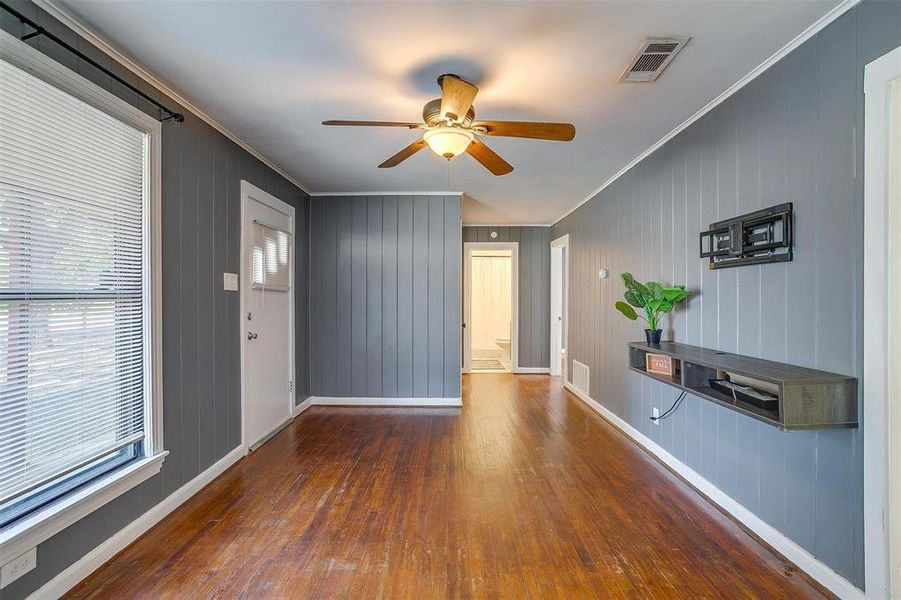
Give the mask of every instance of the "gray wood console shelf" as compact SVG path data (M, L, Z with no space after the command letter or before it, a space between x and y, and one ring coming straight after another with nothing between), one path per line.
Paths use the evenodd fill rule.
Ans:
M672 342L663 342L657 347L638 342L629 343L629 366L631 370L699 397L716 403L784 430L847 427L858 427L857 378ZM731 376L737 376L758 381L770 388L772 400L764 406L744 401L734 393L730 394L711 386L711 381L727 379ZM671 356L676 373L672 376L660 375L646 371L646 357L647 353Z

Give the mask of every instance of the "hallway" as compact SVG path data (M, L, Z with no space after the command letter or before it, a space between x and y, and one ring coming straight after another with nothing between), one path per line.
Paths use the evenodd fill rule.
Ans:
M800 573L789 574L774 555L580 401L562 390L557 377L484 374L463 377L463 409L339 408L313 406L269 442L237 464L71 592L67 597L322 598L563 597L772 598L819 597L825 594Z

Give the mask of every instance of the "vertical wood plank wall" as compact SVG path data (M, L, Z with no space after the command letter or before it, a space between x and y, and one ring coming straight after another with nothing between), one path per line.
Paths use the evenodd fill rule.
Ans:
M166 122L163 126L162 157L162 235L164 444L169 453L159 474L37 546L38 567L0 592L4 600L24 598L240 444L240 323L238 294L222 290L222 272L239 272L240 232L240 181L244 179L296 207L296 386L298 402L309 395L308 331L309 200L306 194L228 139L142 81L30 2L16 2L14 7L160 101L185 113L185 123ZM38 35L27 43L107 90L156 117L156 109L91 66ZM28 31L6 13L0 13L0 28L19 37Z
M844 15L645 160L553 228L553 236L571 234L570 356L591 366L591 396L859 587L864 585L862 482L862 431L841 429L786 433L692 396L674 415L657 426L649 420L652 408L668 409L676 395L673 389L627 371L625 342L643 337L640 326L622 318L612 307L623 291L617 274L629 270L639 278L686 284L696 295L664 325L666 337L691 344L853 375L862 374L863 65L901 44L901 2L866 1ZM797 220L794 262L710 271L698 255L698 233L714 221L787 201L794 202ZM593 275L601 268L610 268L612 277L604 282Z
M460 396L460 257L461 233L459 196L323 196L311 198L311 295L312 395L326 397L418 397L455 398Z
M538 226L463 226L463 242L519 242L519 367L549 368L550 312L550 254L551 228ZM494 240L490 236L491 231L495 231L499 234Z

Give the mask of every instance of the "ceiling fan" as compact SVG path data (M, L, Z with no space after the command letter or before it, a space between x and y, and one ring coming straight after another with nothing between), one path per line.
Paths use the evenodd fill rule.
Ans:
M511 173L514 168L475 136L499 136L561 141L571 141L575 135L575 127L568 123L523 122L515 121L476 121L473 103L479 88L454 74L443 74L437 80L442 92L442 97L426 103L423 109L423 122L326 120L321 123L328 126L359 126L392 127L426 130L422 137L382 163L377 167L392 168L427 146L438 155L449 160L465 152L469 154L493 174L499 176Z

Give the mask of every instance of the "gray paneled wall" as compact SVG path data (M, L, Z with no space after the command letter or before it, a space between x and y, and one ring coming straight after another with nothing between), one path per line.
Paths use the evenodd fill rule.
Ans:
M164 444L169 453L160 473L38 546L38 567L1 591L3 599L22 599L241 444L239 299L237 293L222 291L222 272L239 272L240 208L240 179L245 179L296 207L296 248L297 394L299 401L309 395L308 324L309 201L306 194L183 108L185 123L164 123L162 144L163 344ZM14 7L145 91L170 105L174 104L31 3L16 2ZM157 115L151 106L89 65L64 52L43 37L35 37L28 43L151 115ZM26 32L16 20L1 12L0 27L18 36Z
M622 318L612 307L623 291L616 274L629 270L640 278L687 284L695 296L665 324L665 335L677 341L859 376L862 371L862 201L863 67L868 62L901 44L901 2L867 1L854 8L641 163L553 228L553 236L571 234L570 356L591 366L591 396L855 584L864 586L862 482L862 431L842 429L786 433L693 396L658 427L648 419L654 406L666 410L677 396L674 389L627 371L625 342L643 337L640 326ZM795 262L710 271L698 256L698 233L711 222L786 201L796 203ZM613 277L603 282L594 275L599 268L609 268Z
M460 196L362 196L316 197L311 198L311 293L312 395L323 397L437 397L456 398L460 396Z
M463 242L519 242L519 366L527 368L549 368L550 318L550 252L551 228L538 226L463 226ZM492 239L489 234L494 231L498 232L497 238Z

